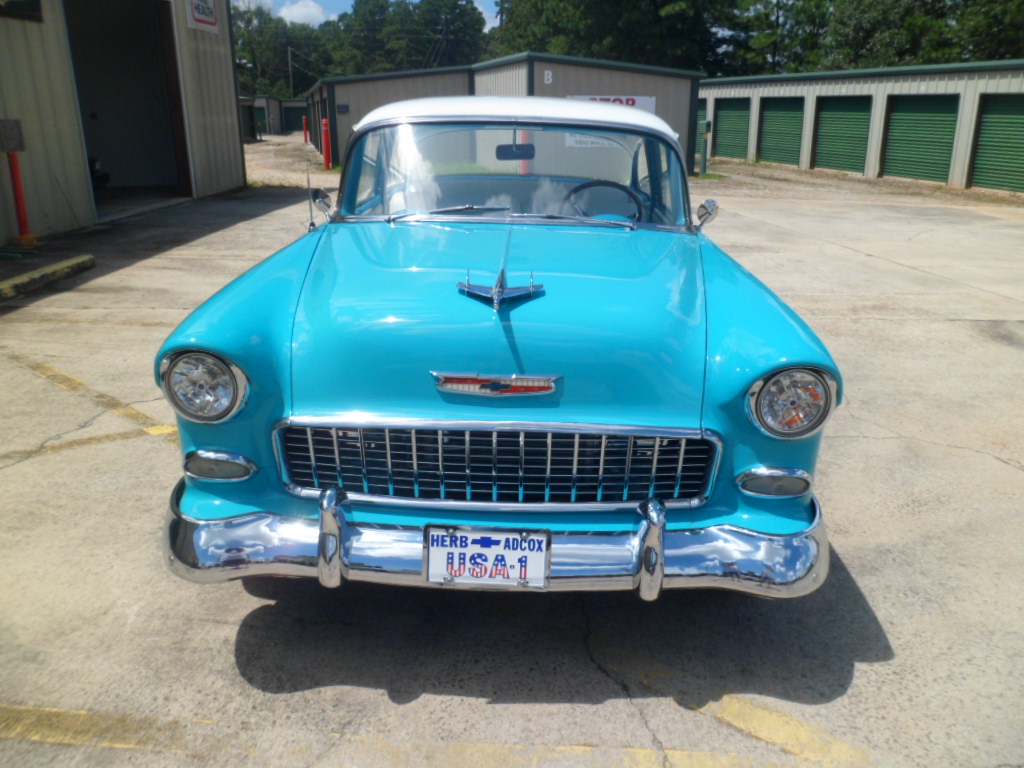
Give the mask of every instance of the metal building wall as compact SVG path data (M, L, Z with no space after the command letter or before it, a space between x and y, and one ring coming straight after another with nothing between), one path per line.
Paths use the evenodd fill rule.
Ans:
M487 66L477 68L474 73L474 94L481 96L507 96L522 97L530 95L529 90L529 78L530 62L523 61L493 67Z
M389 75L348 78L333 83L334 114L329 116L332 122L332 134L336 141L335 149L343 153L354 125L373 109L395 101L436 96L458 96L471 94L472 71L468 67L455 70L440 70L410 75ZM341 159L338 154L336 164L340 164Z
M230 30L228 0L213 0L220 23L217 33L188 27L188 0L173 0L175 34L194 197L202 197L244 186L246 181L237 103L237 95Z
M4 17L0 18L0 118L21 120L26 149L19 157L31 234L39 236L91 226L96 219L64 16L61 0L42 0L43 23ZM17 222L6 160L0 170L0 246L17 234Z
M648 71L629 71L539 59L532 62L534 87L532 95L562 97L573 95L631 95L655 97L656 114L668 123L679 135L680 144L685 148L690 134L691 112L691 92L695 82L687 78L654 74Z
M967 186L982 94L1024 93L1024 60L954 65L938 65L843 73L811 73L807 75L786 75L755 78L727 78L701 81L700 96L708 101L708 114L714 114L714 101L719 98L751 98L751 118L747 160L754 162L761 111L760 99L772 97L805 97L803 136L799 168L811 168L818 98L832 96L869 96L873 99L864 176L875 178L881 174L889 97L901 95L959 94L960 98L948 185L961 188Z

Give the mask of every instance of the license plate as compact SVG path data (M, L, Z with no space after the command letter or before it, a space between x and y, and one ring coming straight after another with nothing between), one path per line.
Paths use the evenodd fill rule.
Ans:
M432 583L495 588L514 587L545 588L548 576L550 536L549 532L428 527L426 536L427 580Z

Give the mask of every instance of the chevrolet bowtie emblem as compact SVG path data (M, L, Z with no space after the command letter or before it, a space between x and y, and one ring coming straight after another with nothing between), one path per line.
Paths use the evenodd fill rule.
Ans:
M497 376L473 374L458 374L431 372L439 391L471 395L488 396L535 395L551 393L555 390L557 380L562 376L539 376L521 375Z
M468 270L466 281L457 284L458 289L466 295L492 304L494 310L498 311L503 302L518 300L527 300L543 295L543 284L538 285L534 284L532 272L529 286L508 287L506 283L505 269L500 269L495 285L491 287L472 283Z

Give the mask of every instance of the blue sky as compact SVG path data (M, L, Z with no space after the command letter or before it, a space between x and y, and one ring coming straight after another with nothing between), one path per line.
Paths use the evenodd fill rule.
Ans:
M274 14L292 22L317 25L342 13L351 10L352 0L232 0L233 4L240 6L260 5L270 9ZM489 29L496 24L496 0L473 0L483 14Z

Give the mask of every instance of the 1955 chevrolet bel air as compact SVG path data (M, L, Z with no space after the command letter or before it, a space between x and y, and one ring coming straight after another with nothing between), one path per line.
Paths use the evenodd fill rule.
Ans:
M663 120L635 108L569 99L465 97L405 101L373 110L356 127L347 148L337 206L322 189L314 197L328 220L231 283L192 313L169 337L156 357L156 378L178 415L185 474L172 493L165 540L170 569L190 581L217 582L249 576L311 577L332 588L350 580L409 586L547 591L632 590L647 601L669 588L724 588L770 597L798 597L820 587L828 571L829 547L812 480L823 426L842 396L840 375L826 348L790 308L703 235L717 205L708 200L692 218L678 137Z

